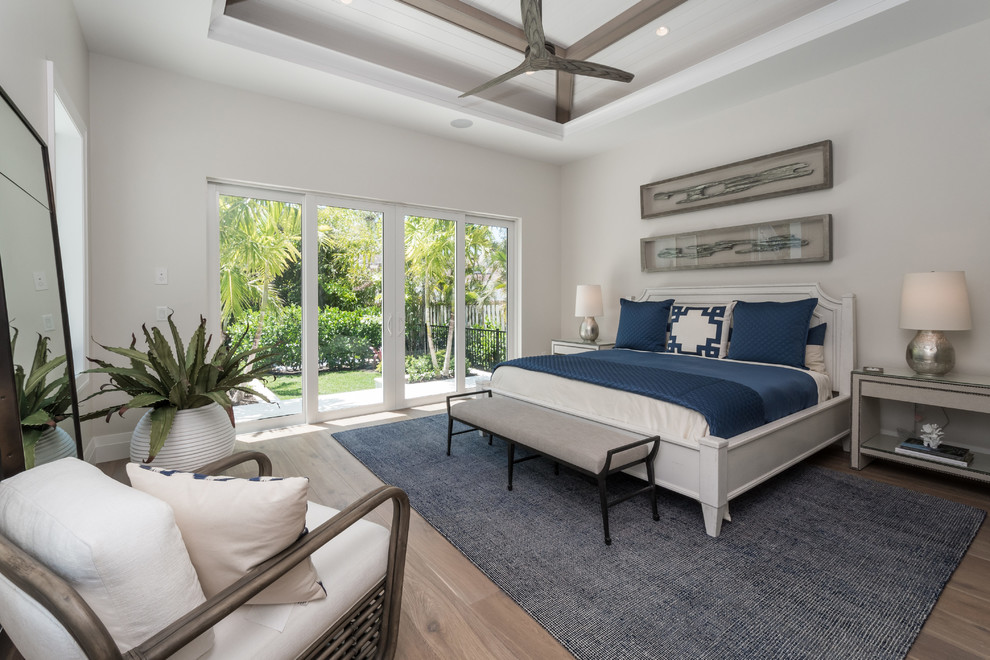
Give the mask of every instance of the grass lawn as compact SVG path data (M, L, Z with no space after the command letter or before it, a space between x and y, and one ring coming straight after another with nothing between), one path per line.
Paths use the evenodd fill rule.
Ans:
M354 371L324 372L318 376L320 394L327 394L357 391L375 388L374 379L380 375L377 371L370 370ZM302 392L301 375L281 375L266 380L266 386L284 400L301 398Z

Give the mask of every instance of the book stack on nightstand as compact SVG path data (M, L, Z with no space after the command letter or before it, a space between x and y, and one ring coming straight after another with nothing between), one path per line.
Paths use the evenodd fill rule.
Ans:
M937 448L926 446L922 440L915 438L909 438L895 447L895 453L924 459L948 465L954 465L967 468L973 460L974 455L969 449L941 443Z

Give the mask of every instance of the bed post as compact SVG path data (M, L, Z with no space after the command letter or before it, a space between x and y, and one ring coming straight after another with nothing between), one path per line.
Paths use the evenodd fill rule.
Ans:
M728 512L728 440L710 436L700 439L699 486L699 494L707 535L717 537L720 533L722 522L730 519Z

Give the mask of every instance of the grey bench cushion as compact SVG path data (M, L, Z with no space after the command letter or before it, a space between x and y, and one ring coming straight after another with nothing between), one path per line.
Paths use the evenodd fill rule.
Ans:
M531 448L539 453L553 457L596 474L603 472L608 450L634 442L638 438L592 422L506 397L484 397L463 400L451 407L451 417ZM650 444L645 444L616 454L612 463L612 468L628 465L644 459L649 454Z

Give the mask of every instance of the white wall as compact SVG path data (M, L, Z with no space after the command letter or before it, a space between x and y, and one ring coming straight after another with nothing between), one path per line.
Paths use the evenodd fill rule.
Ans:
M208 309L207 177L252 182L521 218L522 352L545 352L558 327L560 168L192 79L95 54L91 55L90 206L92 337L105 345L126 345L142 323L153 323L157 304L172 306L179 327L191 327L201 314L214 318L219 310ZM136 410L124 421L90 422L89 434L118 433L133 427L140 415ZM153 285L153 268L166 265L170 281L166 287Z
M0 4L0 84L40 135L47 139L48 110L46 60L53 60L58 75L68 89L71 100L83 115L84 123L88 118L88 51L71 0L3 0Z
M900 285L904 272L932 270L966 270L973 313L973 331L949 333L957 352L957 372L990 373L990 257L990 208L987 177L990 172L990 28L990 22L983 22L755 101L699 119L661 126L635 143L564 167L562 182L561 332L573 336L580 320L572 318L574 285L601 282L608 302L601 324L603 337L615 337L619 313L618 298L636 295L647 285L738 282L817 281L831 294L854 293L858 296L859 364L904 366L904 349L913 332L898 329ZM834 148L834 189L647 220L640 219L639 185L829 138ZM645 237L826 213L833 214L833 262L644 274L639 271L639 239Z

